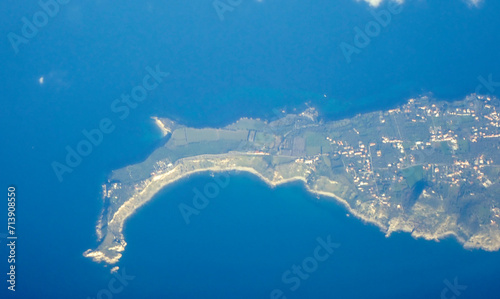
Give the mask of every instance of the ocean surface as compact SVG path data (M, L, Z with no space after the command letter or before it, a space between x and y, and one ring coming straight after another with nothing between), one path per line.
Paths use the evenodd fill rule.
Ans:
M81 256L85 250L96 247L95 225L102 207L101 186L112 170L142 161L164 141L150 116L168 117L184 124L198 127L226 125L244 116L275 119L283 107L288 112L300 111L306 104L317 108L324 120L342 119L360 113L394 107L412 96L430 93L442 100L457 100L476 90L480 76L500 81L499 36L495 31L500 27L500 2L488 0L479 8L471 8L461 1L407 1L401 12L348 63L339 48L341 42L353 43L355 26L363 27L374 18L365 4L354 1L244 1L220 20L210 1L124 1L119 3L70 1L15 54L6 36L10 32L21 33L22 17L30 17L41 8L37 1L1 2L0 51L3 57L0 78L2 85L0 128L2 139L0 157L2 189L14 184L17 189L17 298L100 298L114 277L107 268ZM198 175L166 188L127 222L124 234L128 243L119 267L132 277L112 298L269 298L272 290L281 290L286 298L444 298L500 298L500 252L466 251L453 238L437 242L417 240L402 232L387 238L376 227L362 223L330 199L310 196L299 182L271 189L252 175L231 172L230 182L187 226L177 206L192 201L194 188L202 188L214 179L208 174ZM116 127L60 182L50 165L55 161L64 162L68 147L74 148L84 137L81 130L94 130L105 117ZM113 111L110 103L142 82L148 67L171 73L123 120ZM320 239L329 238L339 246L293 289L281 280L282 274L312 257ZM0 273L8 272L6 239L0 239ZM15 297L7 291L6 274L1 282L0 298ZM456 280L461 287L458 294L449 289ZM498 95L500 88L481 90ZM6 224L6 205L0 220ZM6 233L6 225L0 225L0 233Z

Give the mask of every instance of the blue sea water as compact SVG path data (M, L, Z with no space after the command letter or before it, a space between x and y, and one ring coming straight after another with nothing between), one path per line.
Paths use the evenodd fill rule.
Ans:
M498 56L500 36L494 33L499 24L500 3L486 0L480 8L470 8L461 1L407 1L401 14L393 16L391 23L348 63L339 48L341 42L352 43L355 26L362 27L373 18L367 5L354 1L283 1L244 1L220 21L210 1L86 2L70 1L15 55L6 36L10 32L20 33L23 15L30 18L40 7L36 1L1 3L0 50L4 58L0 71L2 113L0 119L3 146L0 150L2 189L14 184L17 189L17 290L14 296L7 291L6 274L2 280L0 295L22 298L94 298L114 278L106 268L83 257L81 252L96 246L95 226L101 207L100 188L111 170L141 161L161 143L160 134L149 117L153 115L169 117L190 126L221 126L244 116L274 118L273 109L300 109L306 102L318 109L325 120L340 119L358 113L388 108L402 103L410 96L431 92L438 98L454 100L474 91L479 83L478 76L500 78ZM412 239L408 234L396 234L387 239L378 229L346 215L344 208L326 199L309 196L299 183L271 189L251 175L232 173L230 184L187 226L182 219L177 204L191 201L194 187L201 188L213 179L208 175L197 176L168 187L129 221L124 232L129 243L119 266L135 277L115 298L269 298L271 290L281 289L288 298L440 298L447 281L467 285L458 298L498 298L500 253L464 250L453 238L438 243ZM54 161L64 162L67 146L74 147L83 137L81 131L95 129L103 118L109 118L117 128L59 183L50 165ZM143 80L147 66L158 66L171 75L122 121L111 109L111 103ZM293 291L280 279L283 273L313 254L317 239L330 237L341 246ZM7 271L5 238L0 242L0 274ZM0 226L0 233L6 232L6 226Z

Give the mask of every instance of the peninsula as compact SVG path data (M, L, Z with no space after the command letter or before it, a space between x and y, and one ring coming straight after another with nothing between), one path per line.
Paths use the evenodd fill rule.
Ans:
M366 222L376 224L388 237L392 232L401 231L430 240L438 240L452 235L466 248L477 248L494 252L500 248L500 181L500 128L499 99L473 94L460 101L450 102L436 101L428 97L411 99L405 104L394 109L361 114L349 119L327 122L320 120L315 109L310 108L299 114L287 114L273 121L243 118L223 128L189 128L165 118L154 118L167 139L166 143L151 154L145 161L113 171L103 188L103 209L96 227L99 245L96 249L85 251L84 256L110 264L118 262L127 244L123 234L124 224L130 216L163 188L194 173L238 171L253 173L271 186L294 180L302 180L309 192L338 201L352 214Z

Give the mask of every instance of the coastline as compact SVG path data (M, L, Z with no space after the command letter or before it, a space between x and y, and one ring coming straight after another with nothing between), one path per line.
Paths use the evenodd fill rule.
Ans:
M153 116L150 118L154 120L156 125L160 130L162 133L163 137L167 136L170 132L171 134L171 130L166 127L165 126L161 120L157 117L155 116Z
M490 207L481 226L474 227L460 220L461 213L455 209L448 213L446 205L451 200L433 189L418 201L408 204L403 198L411 188L410 180L432 179L438 189L441 183L451 188L470 177L479 174L475 184L487 187L498 181L494 174L490 176L493 183L480 172L486 162L493 167L500 167L492 162L495 156L485 159L469 154L469 144L479 142L476 135L458 136L449 128L443 128L446 135L434 127L435 118L442 116L441 124L479 121L479 116L484 116L485 124L496 116L496 112L482 112L466 105L474 103L477 108L481 103L488 109L498 104L498 99L471 95L461 102L440 104L427 97L409 100L407 104L392 110L366 113L352 118L324 124L317 119L317 113L313 107L299 114L290 114L278 120L268 123L253 119L243 118L223 128L187 128L167 119L151 117L164 136L171 135L166 144L154 151L146 161L115 170L103 189L103 198L107 203L96 226L98 249L85 251L84 256L111 264L118 262L127 244L123 232L126 220L165 187L198 173L217 172L245 172L256 176L271 188L294 181L302 181L307 191L312 195L323 196L340 204L351 214L362 221L376 226L389 238L393 232L406 232L416 239L420 238L437 241L453 236L465 249L500 250L500 229L494 217L500 217L500 209ZM397 118L402 123L408 123L410 131L417 128L420 135L407 139L394 135L393 127L400 129ZM450 155L443 147L443 142L455 151L464 148L463 153ZM454 165L453 171L438 163L436 159ZM482 132L485 140L497 136ZM377 181L385 184L380 193ZM478 154L484 147L474 145ZM482 165L473 169L471 162ZM469 207L455 203L459 207Z
M254 175L271 188L292 182L301 181L309 194L323 196L329 198L342 205L348 212L364 222L377 226L386 237L390 237L393 232L406 232L416 239L422 239L439 242L441 240L453 236L465 249L482 249L486 251L495 251L500 249L500 245L494 246L487 246L477 243L474 245L463 238L453 231L447 231L436 234L432 234L421 232L409 231L403 227L392 227L362 214L350 206L346 200L332 193L313 189L307 184L307 180L303 177L297 176L285 179L271 180L264 176L253 168L249 167L236 166L227 168L215 167L211 167L202 169L198 169L186 172L179 176L164 182L156 189L160 190L177 182L196 174L206 173L242 172ZM122 245L102 249L116 252L113 256L109 256L98 247L95 251L90 249L86 250L83 256L91 258L97 262L103 261L109 264L114 264L119 261L127 244L123 235L123 229L127 220L131 216L142 206L151 200L158 193L156 191L138 203L135 195L130 198L116 211L108 225L112 225L115 221L118 228L114 237L119 239ZM157 181L175 170L173 168L171 171L160 175L155 181ZM138 194L143 194L147 191L147 187ZM132 206L132 211L126 208ZM102 231L98 233L103 235ZM111 232L108 231L107 235Z

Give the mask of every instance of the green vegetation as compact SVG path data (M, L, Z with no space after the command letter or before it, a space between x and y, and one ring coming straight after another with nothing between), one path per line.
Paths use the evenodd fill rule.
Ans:
M145 161L116 170L103 187L105 200L102 225L97 233L104 236L103 241L94 257L119 258L118 249L126 245L121 231L125 220L164 187L195 172L206 171L251 171L272 185L279 184L289 179L299 179L304 181L308 190L340 198L356 215L388 232L404 230L431 239L441 238L443 232L454 232L466 246L496 250L500 249L500 230L495 223L500 210L500 179L498 129L490 120L499 117L494 108L500 106L497 99L494 106L487 98L489 116L481 115L471 123L466 111L459 109L464 103L456 102L452 104L435 103L423 98L388 111L367 113L348 119L325 123L316 120L317 112L311 108L300 114L289 114L278 120L269 123L258 120L242 119L223 128L188 128L163 119L164 123L173 132L165 145L155 150Z
M440 148L439 148L444 155L448 155L451 154L451 149L449 145L448 146L448 142L444 141L442 142L440 142Z
M410 167L403 169L402 170L402 175L405 179L408 185L408 187L413 188L415 184L423 179L424 175L423 167L421 165L418 165Z
M464 154L469 153L470 149L470 144L468 140L458 140L457 145L458 143L458 149L457 153L460 154Z

